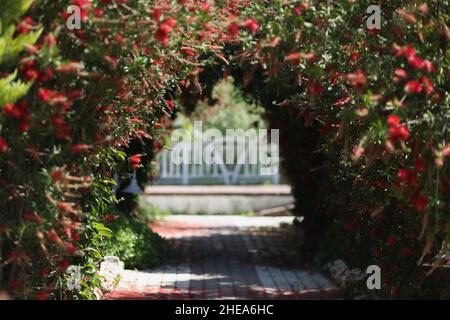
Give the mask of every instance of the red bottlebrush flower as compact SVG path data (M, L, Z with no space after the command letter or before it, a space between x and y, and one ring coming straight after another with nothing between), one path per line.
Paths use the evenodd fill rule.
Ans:
M390 236L387 238L387 242L388 246L392 247L396 245L397 241L397 238L394 236Z
M389 116L388 116L387 120L387 124L390 126L396 126L400 124L400 118L396 115L391 115Z
M138 169L140 167L141 161L141 156L142 155L138 154L130 157L131 167L134 170Z
M6 153L8 151L9 147L7 142L6 139L0 136L0 153Z
M131 155L129 159L132 164L137 164L138 166L141 162L141 159L142 155L138 154L136 154L132 156Z
M248 29L254 34L256 33L259 28L259 24L253 19L252 18L248 18L244 23L244 26Z
M324 91L324 87L319 83L314 83L310 85L308 89L310 93L314 96L320 96Z
M24 76L25 80L30 81L38 79L41 77L39 70L33 68L29 68L24 70Z
M166 101L167 105L170 109L170 110L174 110L175 105L173 100L170 99Z
M32 221L39 225L42 224L43 220L38 214L34 212L28 211L23 214L24 219L28 221Z
M16 105L11 103L7 103L4 107L3 109L5 113L6 114L11 117L17 119L19 119L23 117L24 115L24 108L22 108Z
M425 196L420 194L414 194L411 198L410 200L412 204L413 204L417 211L421 211L425 210L428 205L428 197Z
M169 41L168 33L166 33L160 30L158 30L155 34L155 38L160 42L165 45L166 45L170 42Z
M73 230L72 233L72 238L75 242L79 242L81 238L80 234L75 230Z
M66 259L62 259L62 260L58 262L58 265L62 270L66 270L69 266L69 261Z
M334 104L334 105L339 106L345 105L346 103L350 102L352 98L349 96L345 96L337 100Z
M239 35L239 26L235 23L231 23L228 27L228 35L233 38L238 37Z
M372 239L375 239L377 236L377 229L374 227L370 229L369 232L370 235Z
M406 140L410 137L410 133L408 128L404 123L403 125L393 126L389 128L389 132L390 136L393 140Z
M195 56L197 52L196 51L196 50L190 47L182 47L180 50L182 53L189 57L191 57Z
M301 54L297 52L292 52L294 53L288 53L290 54L286 55L285 60L289 62L293 65L298 65L300 63L301 55Z
M426 59L422 61L422 69L426 70L428 72L434 72L436 70L431 61L427 59Z
M433 85L427 76L422 76L421 81L424 86L426 94L426 95L430 95L430 94L434 93L435 90Z
M294 6L293 12L296 16L300 16L302 12L302 7L300 6L296 6L295 8Z
M17 28L17 32L25 34L28 34L31 27L32 29L34 22L32 18L28 16L26 17L25 17L23 22L19 23L19 24Z
M354 73L351 73L346 75L345 77L347 81L348 81L350 85L357 88L361 88L365 86L367 82L367 79L362 71L363 70L358 70Z
M92 10L93 13L96 18L103 18L104 14L104 10L100 8L96 8Z
M407 181L409 178L411 174L411 171L408 169L399 169L398 174L397 173L398 178L402 181Z
M75 144L71 146L70 150L73 155L86 152L89 150L89 145L85 144Z
M88 12L91 8L92 4L91 4L90 0L73 0L72 3L73 4L79 6L81 10L81 20L85 22L88 18Z
M67 253L70 257L71 256L80 249L77 246L70 242L68 242L67 244L66 242L66 247Z
M57 72L63 74L68 74L75 73L82 69L83 67L83 65L81 63L72 61L58 67L56 69Z
M60 212L65 213L75 214L77 213L75 209L74 210L73 205L68 202L60 201L59 201L57 205Z
M395 76L396 76L400 79L406 79L408 76L407 71L401 68L396 68L394 72Z
M45 290L41 290L37 293L36 297L37 299L42 301L47 300L48 300L48 292Z
M48 89L43 88L39 88L37 94L39 99L44 102L48 102L56 96L57 94L56 92Z
M420 82L415 80L408 81L405 87L405 91L408 93L421 93L423 89L421 84Z
M160 25L159 30L160 31L167 34L168 33L172 31L172 27L168 23L164 22Z
M54 243L60 246L63 246L64 244L63 240L60 237L57 232L53 229L48 232L48 238Z
M162 10L157 8L152 11L151 16L153 21L159 21L161 17L163 12L162 11Z
M23 119L19 122L18 127L18 129L22 132L26 132L28 131L30 127L28 117L27 117Z
M207 2L202 2L200 6L200 10L203 12L206 12L210 10L211 6L211 4Z
M423 62L418 56L414 54L415 55L410 55L407 59L410 65L415 69L422 69L423 67Z
M414 167L417 172L424 172L425 170L425 161L422 159L417 159L414 163Z
M176 20L170 17L169 17L164 20L163 24L167 25L172 28L174 28L177 24Z

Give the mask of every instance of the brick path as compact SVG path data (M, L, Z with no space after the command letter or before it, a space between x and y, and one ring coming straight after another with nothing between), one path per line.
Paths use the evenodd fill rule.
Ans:
M170 241L174 248L174 257L163 267L152 270L138 271L126 270L116 290L108 295L106 299L306 299L331 298L336 296L338 289L320 272L312 272L301 267L295 260L293 264L282 259L288 255L279 223L292 223L292 217L256 217L234 216L179 216L168 217L151 226L154 230Z

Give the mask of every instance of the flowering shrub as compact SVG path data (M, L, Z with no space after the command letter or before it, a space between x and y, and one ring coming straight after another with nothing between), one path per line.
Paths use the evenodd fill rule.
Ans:
M111 208L117 200L111 190L113 172L140 168L142 159L137 153L128 159L123 151L131 140L151 140L155 150L161 148L156 139L158 132L169 127L175 99L181 92L201 92L201 71L210 65L231 74L265 106L271 125L280 129L286 170L292 181L297 201L297 213L305 216L307 238L319 246L362 268L369 264L380 264L385 278L383 290L386 294L399 295L417 291L428 274L443 261L449 233L448 130L448 41L450 37L448 1L409 2L391 1L382 4L383 19L380 30L368 30L366 25L368 1L276 1L185 1L107 0L34 1L26 17L22 17L32 0L3 0L0 48L8 42L8 61L1 60L0 101L0 204L1 286L14 296L31 298L70 297L74 294L65 290L64 275L68 264L81 264L83 275L81 297L93 299L92 288L98 285L97 264L103 253L102 240L112 235L107 222ZM66 7L71 4L79 5L82 15L82 29L70 31L66 27ZM426 261L432 268L422 267Z

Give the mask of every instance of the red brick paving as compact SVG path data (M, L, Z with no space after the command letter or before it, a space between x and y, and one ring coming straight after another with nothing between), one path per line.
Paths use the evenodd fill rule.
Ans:
M293 217L255 217L233 216L171 216L153 225L152 229L166 238L172 243L175 254L169 263L157 269L141 271L125 270L117 289L105 297L109 299L311 299L330 298L336 296L338 290L323 274L290 266L283 265L284 261L276 261L285 248L278 233L266 230L277 230L281 223L290 223Z

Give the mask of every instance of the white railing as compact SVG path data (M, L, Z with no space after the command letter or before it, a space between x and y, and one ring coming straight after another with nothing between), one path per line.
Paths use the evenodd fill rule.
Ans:
M191 141L181 142L176 145L177 150L182 150L183 155L189 154L192 161L184 161L179 164L173 160L175 150L164 150L157 155L157 159L159 178L156 184L181 184L185 185L202 183L211 184L223 184L227 185L238 184L255 184L268 182L274 184L279 184L280 178L278 167L279 166L278 151L278 144L268 144L264 150L267 156L264 163L261 160L260 150L262 143L268 143L256 137L231 138L227 137L221 141L217 142L203 139L202 148L196 148ZM209 164L204 162L204 153L205 147L209 147L214 155L214 160ZM225 155L230 156L230 151L235 161L228 165ZM270 165L263 165L270 158ZM203 159L197 162L193 159Z

